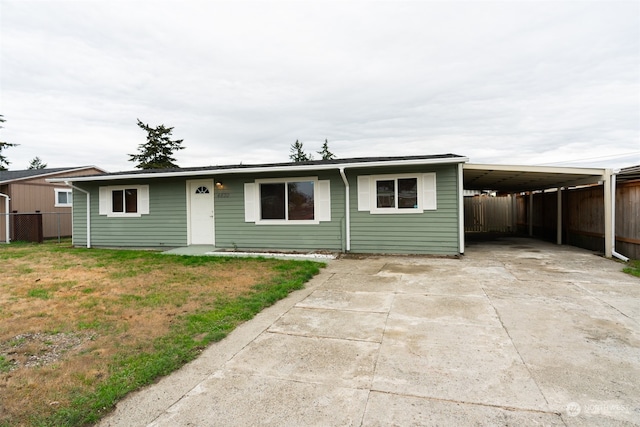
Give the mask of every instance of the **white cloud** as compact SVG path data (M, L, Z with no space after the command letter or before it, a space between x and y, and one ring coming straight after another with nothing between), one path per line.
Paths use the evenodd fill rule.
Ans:
M308 151L317 151L326 137L338 157L453 153L466 155L476 162L543 164L588 158L602 166L640 164L640 4L633 2L409 2L355 1L337 2L223 1L205 2L29 1L3 0L1 13L0 112L7 119L1 138L21 145L4 152L15 168L25 167L37 155L51 166L94 164L111 170L132 169L127 153L133 153L146 136L136 125L136 117L152 125L174 126L174 138L184 138L185 149L176 154L181 166L288 161L289 146L298 138Z

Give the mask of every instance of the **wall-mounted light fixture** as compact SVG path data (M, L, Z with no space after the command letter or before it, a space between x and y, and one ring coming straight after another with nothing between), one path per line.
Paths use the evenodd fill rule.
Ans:
M215 184L216 188L221 189L225 188L224 187L223 183L219 181L216 181Z

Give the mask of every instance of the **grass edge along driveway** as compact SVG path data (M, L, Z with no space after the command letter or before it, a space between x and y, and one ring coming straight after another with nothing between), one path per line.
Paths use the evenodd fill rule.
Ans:
M105 374L95 379L82 372L72 374L85 379L85 387L71 387L55 406L41 404L19 418L0 419L0 426L19 425L50 426L83 426L95 423L111 410L124 396L176 370L199 355L209 344L221 340L239 324L254 317L260 311L304 286L324 264L310 261L166 255L154 252L134 250L76 249L50 243L35 245L18 243L0 247L0 257L5 275L0 281L0 295L16 306L22 303L40 307L36 316L46 320L47 305L67 301L90 309L93 314L50 329L46 333L65 331L71 333L95 332L97 336L113 341L117 349L103 362ZM104 304L104 313L139 313L145 311L149 313L165 312L167 307L178 308L179 313L172 316L164 333L143 343L122 344L121 338L131 335L131 330L100 319L99 312ZM14 336L18 336L20 325L28 322L11 322L13 313L2 310L0 314L0 325L17 324ZM247 277L252 278L246 290L238 293L233 284L234 280L247 282ZM57 369L52 367L19 368L37 374L49 369ZM0 377L14 375L13 371L5 370ZM116 296L112 295L116 286L123 287ZM199 296L191 295L191 289L199 289ZM215 288L215 293L206 293L201 290ZM57 280L51 279L56 273L60 275ZM161 293L168 288L173 294ZM64 363L64 353L59 363Z

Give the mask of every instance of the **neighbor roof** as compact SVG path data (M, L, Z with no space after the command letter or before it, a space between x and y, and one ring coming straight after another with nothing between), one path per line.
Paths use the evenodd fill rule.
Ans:
M247 164L181 168L161 169L146 169L67 178L66 181L93 181L169 177L203 175L267 172L283 172L313 170L324 170L344 168L365 167L410 165L423 164L440 164L463 163L469 160L465 157L454 154L442 154L438 155L405 156L387 157L368 157L310 161L264 164ZM49 181L65 181L65 178L54 178Z
M620 170L617 176L618 181L622 182L627 181L636 180L640 179L640 165L636 165L634 166L627 167L620 169Z
M96 169L103 170L94 166L79 166L74 167L52 168L19 170L0 170L0 184L6 184L15 181L57 174L95 168Z

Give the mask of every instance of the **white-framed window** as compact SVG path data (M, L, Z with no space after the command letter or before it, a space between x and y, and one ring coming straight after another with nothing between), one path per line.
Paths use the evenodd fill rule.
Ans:
M331 221L330 202L330 180L319 180L315 177L297 177L282 179L259 179L244 185L245 209L245 221L263 225L268 224L317 224L321 221Z
M149 214L149 185L126 185L124 186L105 186L99 188L99 214L109 217L139 217L144 214Z
M426 210L437 210L436 183L436 173L423 173L421 174L403 174L371 175L358 176L358 211L368 211L373 214L397 214L422 213Z
M72 207L72 189L68 189L54 188L55 196L55 200L54 207Z

